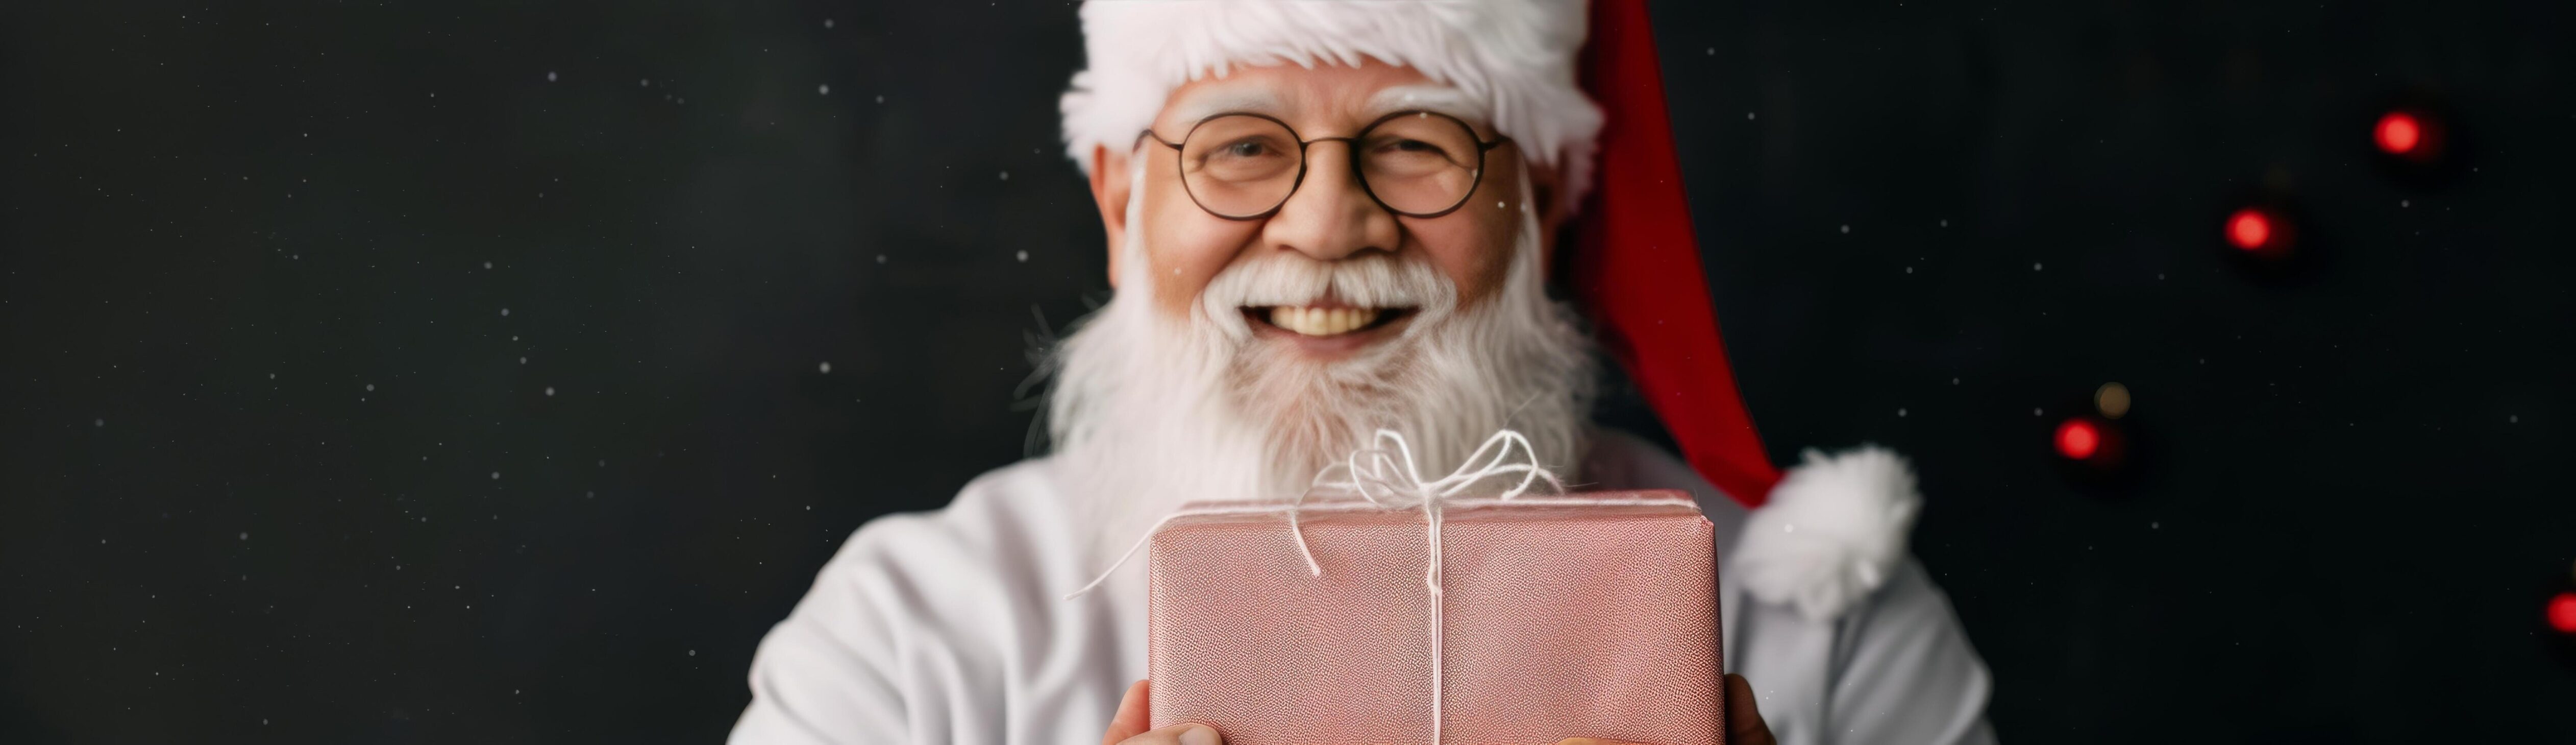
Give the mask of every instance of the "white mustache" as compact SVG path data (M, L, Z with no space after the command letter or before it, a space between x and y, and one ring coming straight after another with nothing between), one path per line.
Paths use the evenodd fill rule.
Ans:
M1414 253L1396 254L1375 251L1333 261L1319 261L1297 253L1281 251L1234 263L1217 275L1201 293L1200 308L1205 319L1216 323L1238 338L1250 332L1239 312L1240 308L1279 306L1296 307L1318 305L1329 299L1350 306L1373 309L1414 308L1425 323L1446 314L1456 303L1457 289L1431 262Z

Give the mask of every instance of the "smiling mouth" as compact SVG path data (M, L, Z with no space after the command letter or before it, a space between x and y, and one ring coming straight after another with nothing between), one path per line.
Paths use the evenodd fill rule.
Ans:
M1327 306L1258 306L1242 308L1247 319L1300 336L1320 338L1339 337L1386 327L1410 315L1414 308L1368 308L1331 305Z

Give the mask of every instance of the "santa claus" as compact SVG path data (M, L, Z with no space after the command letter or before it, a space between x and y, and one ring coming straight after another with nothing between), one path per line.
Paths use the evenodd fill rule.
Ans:
M1099 0L1081 8L1089 60L1061 101L1068 151L1088 176L1106 231L1113 299L1049 353L1051 454L980 476L939 512L886 516L861 527L759 648L734 743L1218 744L1218 732L1192 723L1145 731L1145 589L1134 572L1067 601L1156 519L1194 498L1290 498L1381 427L1403 433L1427 467L1449 468L1501 428L1527 434L1539 461L1593 490L1679 488L1696 496L1716 529L1733 742L1987 743L1988 675L1941 592L1903 545L1918 501L1904 462L1881 449L1817 455L1783 475L1767 462L1729 376L1683 202L1642 0L1184 1ZM1687 456L1589 423L1598 349L1619 360ZM1549 743L1577 733L1528 732L1528 743ZM1551 282L1580 300L1572 306L1550 299Z

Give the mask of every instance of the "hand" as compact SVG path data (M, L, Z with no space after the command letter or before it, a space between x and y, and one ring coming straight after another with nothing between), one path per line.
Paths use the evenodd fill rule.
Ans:
M1147 732L1150 681L1140 679L1127 691L1101 745L1221 745L1221 739L1212 728L1196 724L1183 724ZM1729 674L1724 677L1729 745L1778 745L1762 718L1749 684L1741 675ZM1589 738L1568 738L1556 745L1631 745Z
M1139 680L1127 690L1102 740L1102 745L1222 745L1222 739L1213 728L1199 724L1182 724L1149 731L1149 712L1150 680Z

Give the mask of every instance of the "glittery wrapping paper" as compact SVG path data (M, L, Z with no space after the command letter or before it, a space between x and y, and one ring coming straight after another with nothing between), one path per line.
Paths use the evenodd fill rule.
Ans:
M1451 508L1444 511L1441 745L1552 743L1567 736L1667 745L1716 745L1724 740L1719 619L1712 527L1695 507L1678 504ZM1424 579L1429 555L1424 513L1413 510L1302 513L1300 522L1323 575L1311 575L1294 542L1284 514L1188 515L1173 520L1152 538L1149 559L1149 669L1154 727L1193 721L1216 727L1229 745L1345 745L1432 742L1432 595ZM1581 493L1596 499L1686 498L1680 491Z

